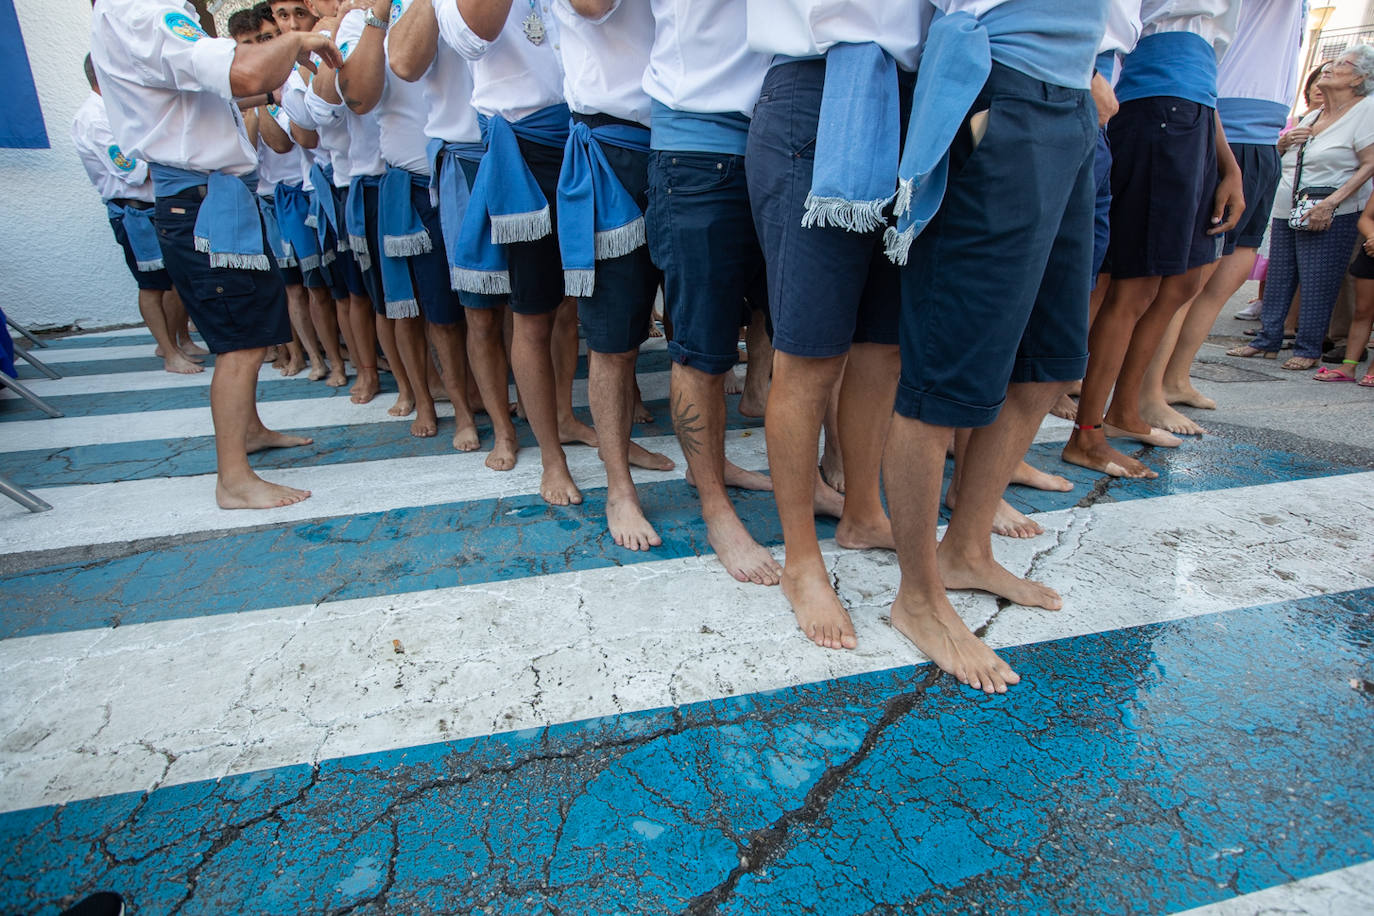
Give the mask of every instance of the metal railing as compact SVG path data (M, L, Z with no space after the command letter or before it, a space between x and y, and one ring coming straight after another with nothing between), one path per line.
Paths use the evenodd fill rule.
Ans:
M1314 63L1332 60L1345 53L1350 48L1363 43L1374 44L1374 24L1355 27L1321 31L1316 40L1316 52L1314 56Z

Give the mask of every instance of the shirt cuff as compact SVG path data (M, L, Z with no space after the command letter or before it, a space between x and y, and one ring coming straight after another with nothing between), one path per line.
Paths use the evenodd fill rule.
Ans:
M342 103L334 104L328 102L313 91L307 91L305 98L307 112L315 121L317 125L335 124L342 119L344 107Z
M461 56L468 60L479 60L488 53L491 44L477 35L466 23L453 0L435 4L436 17L442 38Z
M211 91L229 101L233 101L234 97L230 85L230 73L235 54L236 44L231 38L203 38L195 43L191 55L191 64L195 79L205 90Z

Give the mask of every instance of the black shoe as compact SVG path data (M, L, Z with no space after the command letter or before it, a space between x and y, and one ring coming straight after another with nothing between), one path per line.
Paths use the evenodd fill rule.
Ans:
M61 916L123 916L125 910L123 900L119 894L112 892L100 892L87 897L67 910L62 911Z
M1342 364L1346 358L1346 350L1343 346L1327 350L1321 358L1322 363L1337 364ZM1359 362L1364 362L1368 357L1368 351L1366 348L1357 358Z

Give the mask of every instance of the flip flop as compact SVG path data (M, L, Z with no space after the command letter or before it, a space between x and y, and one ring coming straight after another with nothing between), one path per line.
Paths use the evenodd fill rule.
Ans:
M1371 373L1364 376L1357 384L1361 387L1374 388L1374 373Z
M1323 366L1312 378L1321 382L1355 382L1355 377L1341 370Z

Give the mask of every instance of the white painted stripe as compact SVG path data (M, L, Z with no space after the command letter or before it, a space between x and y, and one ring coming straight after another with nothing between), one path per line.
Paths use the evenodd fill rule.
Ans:
M0 452L46 449L213 435L209 407L197 407L135 413L13 421L0 425L5 434L0 440ZM366 405L355 405L346 397L316 398L263 402L258 405L259 414L268 428L293 429L383 423L409 424L411 417L391 417L386 411L395 401L395 394L382 394ZM667 399L670 372L662 371L639 375L640 389L645 400ZM579 407L587 406L586 379L577 379L573 385L573 403ZM442 402L437 405L438 417L453 417L452 404ZM398 427L397 435L406 436L408 427Z
M407 506L432 505L531 494L539 492L541 471L537 449L523 449L515 470L496 473L485 466L487 451L270 470L262 473L272 481L312 490L312 498L295 505L261 512L219 510L214 500L215 475L151 479L34 490L36 495L53 505L55 511L33 514L7 499L0 502L0 525L9 535L0 546L1 554L212 531L226 532L240 528L389 510ZM742 467L767 471L766 443L762 431L740 430L727 432L727 456ZM572 445L565 448L573 478L584 488L605 486L605 473L594 448ZM638 484L682 479L687 465L674 436L637 439L648 450L665 453L678 464L673 472L632 471Z
M213 368L200 373L188 374L172 373L162 370L64 377L59 379L31 379L22 381L29 389L42 398L123 392L185 389L209 386L213 375ZM269 364L264 364L259 373L259 381L282 380L308 382L308 371L304 371L288 379ZM6 389L0 391L0 400L19 400L19 396ZM324 385L323 380L315 384Z
M842 596L852 609L861 647L853 652L822 651L799 635L780 591L733 582L713 558L688 558L399 595L9 640L0 643L0 808L11 810L278 766L768 690L914 663L920 656L885 621L898 579L891 553L837 551L832 542L825 551ZM1039 516L1049 533L1029 541L997 540L997 556L1011 571L1034 574L1063 592L1067 609L1057 613L1014 607L1001 611L990 596L959 592L954 603L971 627L989 626L989 643L1008 646L1201 615L1333 591L1374 586L1374 533L1363 522L1374 508L1373 473L1099 505Z
M156 343L150 339L148 342L131 345L88 347L48 348L34 352L34 355L42 361L56 366L63 363L86 362L99 362L135 358L155 358L154 350Z
M63 341L87 338L119 338L144 336L151 343L153 338L145 325L139 325L125 328L94 331L87 334L73 334L60 338L55 338L52 343L59 344ZM193 335L198 341L200 335Z
M1246 916L1290 914L1307 914L1311 916L1367 916L1374 911L1374 860L1328 872L1179 913L1175 916Z

